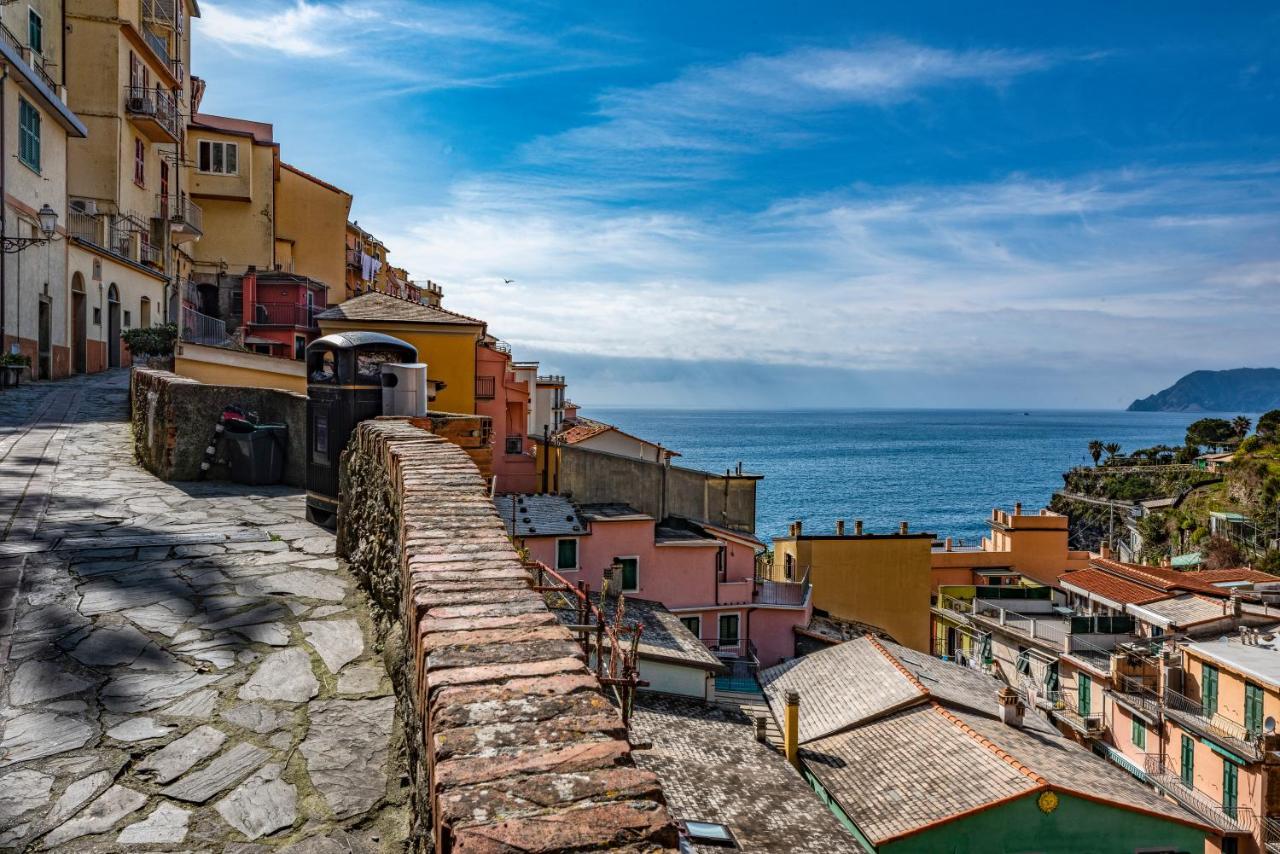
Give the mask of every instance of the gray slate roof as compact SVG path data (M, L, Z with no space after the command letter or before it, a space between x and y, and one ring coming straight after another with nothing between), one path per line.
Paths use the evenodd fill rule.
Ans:
M629 597L625 599L625 623L640 622L643 627L638 651L641 657L655 658L718 672L726 669L719 659L671 612L660 602ZM558 619L566 625L576 624L576 610L557 606L558 601L551 601L551 606ZM607 616L612 617L617 607L617 597L611 595L603 609ZM590 597L599 605L599 593L593 593ZM644 678L644 666L640 664L641 678Z
M775 750L754 740L754 726L744 714L686 699L642 692L637 695L632 722L632 743L651 742L652 747L632 749L636 765L659 775L673 817L683 820L701 820L728 824L744 851L802 854L839 854L863 851L812 790ZM727 849L695 845L698 854L720 854Z
M516 537L545 536L581 536L587 533L587 524L570 500L562 496L537 494L514 494L494 497L494 504L503 520L509 535Z
M316 320L375 321L405 323L419 323L484 326L484 321L439 308L425 305L378 292L369 292L345 301L316 315Z
M1192 625L1196 623L1221 619L1229 613L1229 609L1224 608L1225 600L1212 601L1192 594L1181 594L1166 599L1130 606L1131 612L1140 617L1146 612L1168 621L1174 626L1180 627Z

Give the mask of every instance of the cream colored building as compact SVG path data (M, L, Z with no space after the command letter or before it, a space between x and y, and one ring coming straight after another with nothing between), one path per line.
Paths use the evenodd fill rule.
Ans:
M192 109L192 79L189 73L191 18L200 16L196 0L67 0L66 20L67 80L69 103L88 127L88 139L73 141L68 148L68 282L75 304L73 328L80 328L82 313L88 370L101 369L96 352L108 368L128 361L118 336L127 329L160 323L170 316L191 272L191 248L203 232L201 212L188 193L183 166L194 153L185 143L185 119Z
M63 0L30 0L30 2L0 4L0 119L4 130L0 145L0 196L3 197L3 234L7 250L20 250L17 241L43 240L38 212L46 206L57 215L57 230L50 240L23 246L20 251L7 251L0 257L0 353L16 350L30 358L32 376L42 378L66 377L83 348L75 350L72 327L72 299L67 289L66 192L67 191L66 152L68 138L83 139L87 129L67 103L63 75L65 60L61 34L63 20Z

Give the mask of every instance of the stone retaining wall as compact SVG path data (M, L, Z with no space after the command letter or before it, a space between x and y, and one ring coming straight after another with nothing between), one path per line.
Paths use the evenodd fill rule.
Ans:
M131 376L131 412L135 452L140 464L165 481L188 481L199 479L201 463L219 417L226 406L235 405L256 413L263 423L285 423L288 429L283 483L304 488L306 481L306 396L282 390L206 384L165 371L135 367ZM210 480L228 480L226 466L216 466L207 475Z
M675 848L677 837L657 777L634 766L619 715L584 662L583 652L534 591L487 493L480 472L462 449L401 419L379 419L361 424L344 457L338 547L374 603L406 724L417 821L417 851L482 852L654 851Z

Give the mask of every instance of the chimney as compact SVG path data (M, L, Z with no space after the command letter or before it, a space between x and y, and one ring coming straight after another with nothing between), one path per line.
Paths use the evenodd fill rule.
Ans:
M1021 502L1016 502L1014 506L1014 516L1022 516L1022 506Z
M945 551L949 552L953 551L953 538L948 536L945 540Z
M798 767L798 726L800 697L799 692L793 689L787 689L785 696L785 702L783 728L784 751L787 761Z
M863 521L859 519L860 520L855 520L854 527L854 532L855 536L863 536Z
M763 715L755 716L755 737L758 742L763 744L767 742L767 718Z
M802 535L803 528L802 526L803 524L801 520L797 520L794 524L795 532L795 536L798 537Z
M836 521L835 526L835 530L836 536L841 537L845 536L845 520L841 519Z
M901 521L899 525L899 535L904 536L908 534L909 529L909 525L907 521Z
M1242 601L1237 594L1233 593L1229 598L1232 618L1240 619L1243 613L1242 606Z
M1025 708L1016 692L1009 687L1004 685L997 693L997 702L1001 721L1006 725L1016 727L1022 727Z
M1113 555L1110 545L1106 543L1102 543L1100 546L1100 556L1104 559L1111 559Z

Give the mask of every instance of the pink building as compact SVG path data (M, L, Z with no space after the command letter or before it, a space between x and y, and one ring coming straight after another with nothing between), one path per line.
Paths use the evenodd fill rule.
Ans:
M795 655L795 628L807 626L813 611L808 583L773 582L755 577L756 554L764 545L752 535L697 521L672 516L659 521L624 504L577 505L561 495L512 495L498 497L494 501L516 543L527 549L529 556L598 592L608 570L613 576L610 593L622 592L662 603L721 660L770 666Z
M276 357L300 360L304 358L306 346L320 335L316 315L327 308L327 288L325 284L304 276L281 272L255 272L251 270L243 276L242 285L244 344L248 349Z
M493 470L496 481L496 493L533 492L539 488L533 445L526 434L531 404L531 390L527 381L518 380L512 364L509 348L491 336L485 336L477 343L476 362L476 414L490 417L492 426Z

